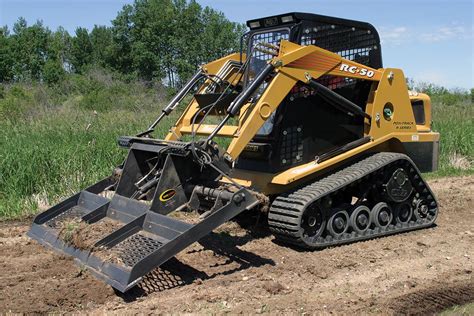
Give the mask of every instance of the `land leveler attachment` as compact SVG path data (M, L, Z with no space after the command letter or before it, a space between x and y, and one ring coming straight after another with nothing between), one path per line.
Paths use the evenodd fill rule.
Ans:
M35 218L29 235L43 244L71 255L91 271L120 291L127 291L146 274L225 222L246 210L263 211L270 231L280 242L311 250L430 227L437 218L438 208L436 199L420 172L437 170L439 134L431 130L431 102L427 95L409 91L402 70L382 67L380 40L374 27L367 23L303 13L289 13L248 21L249 31L242 39L247 41L247 51L233 54L203 65L162 111L159 117L143 132L133 137L120 137L119 145L128 149L128 157L109 177L53 207ZM182 111L163 141L152 136L164 117L177 110ZM199 219L182 218L182 212L199 213Z
M195 184L198 179L201 183L219 178L219 173L210 166L213 162L203 165L195 164L185 144L145 139L141 141L137 139L129 140L131 148L123 168L114 171L121 174L103 180L57 205L36 217L28 235L44 244L62 251L76 258L79 263L87 266L90 271L120 291L125 292L136 284L144 275L163 263L188 246L243 211L254 208L259 202L253 192L238 186L228 185L217 188ZM202 216L193 224L168 215L174 211L184 211L188 209L199 210ZM91 237L74 235L87 234L91 229L96 240L86 248L76 240ZM144 197L139 195L150 193L148 189L156 185L156 192L149 202L143 202ZM111 199L105 197L111 188L116 192ZM87 229L81 229L81 223L85 223Z

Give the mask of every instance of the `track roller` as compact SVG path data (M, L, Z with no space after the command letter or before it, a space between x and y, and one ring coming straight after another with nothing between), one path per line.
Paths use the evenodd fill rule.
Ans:
M382 228L386 228L391 222L393 218L393 214L392 209L387 203L383 202L379 202L372 208L371 213L371 220L373 224L377 227Z
M394 214L396 222L396 223L401 224L405 224L409 222L412 219L413 215L413 209L410 203L406 202L404 202L396 205L394 209Z
M337 238L341 236L345 233L346 233L349 227L349 216L346 210L338 210L332 215L328 221L327 225L327 229L330 235L336 238Z
M355 232L359 233L363 233L368 230L371 224L370 215L370 210L367 206L363 205L360 205L354 209L350 217L350 218L349 222L351 227Z

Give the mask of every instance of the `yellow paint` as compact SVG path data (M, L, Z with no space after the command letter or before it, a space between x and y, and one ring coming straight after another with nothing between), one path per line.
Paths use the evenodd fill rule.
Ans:
M393 68L375 69L343 58L338 55L315 46L303 46L287 41L281 41L279 55L270 61L275 67L275 75L263 94L256 103L244 105L238 117L239 121L237 126L226 125L219 131L218 136L231 137L232 141L226 151L229 157L236 160L265 122L278 107L297 82L306 82L310 79L316 79L324 75L361 79L373 82L365 109L372 119L365 118L365 136L371 136L370 142L320 163L311 162L273 174L261 172L233 169L231 175L233 180L244 186L253 188L267 194L281 193L309 180L330 167L350 160L363 153L369 152L386 151L403 152L402 142L432 142L439 141L439 134L431 131L431 102L426 94L409 94L402 70ZM174 127L173 133L169 133L166 139L171 140L191 132L191 121L198 110L196 101L192 100ZM224 70L229 61L239 60L239 54L233 54L203 66L204 70L211 74L216 74ZM411 103L416 100L423 101L425 112L425 124L416 125ZM216 125L202 125L196 132L200 135L208 135L215 129ZM222 76L237 85L238 78L234 67ZM203 85L201 91L205 91L209 81ZM224 178L222 182L230 182Z

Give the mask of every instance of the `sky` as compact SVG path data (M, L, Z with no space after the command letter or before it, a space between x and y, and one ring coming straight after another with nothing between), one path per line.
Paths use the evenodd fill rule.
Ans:
M474 35L473 17L474 13L473 0L331 0L197 0L202 6L208 6L223 12L231 21L240 22L256 18L290 12L306 12L364 21L373 24L379 32L382 42L382 50L384 67L402 68L407 76L418 81L431 82L451 88L459 88L468 89L474 87ZM62 26L71 33L80 26L90 29L95 25L111 25L110 21L114 18L123 5L133 3L133 0L0 0L0 25L7 25L10 29L20 16L25 18L31 24L40 19L53 31Z

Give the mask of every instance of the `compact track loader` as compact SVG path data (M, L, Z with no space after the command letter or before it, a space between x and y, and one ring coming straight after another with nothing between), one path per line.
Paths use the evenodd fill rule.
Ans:
M374 27L366 23L305 13L290 13L246 22L250 29L243 37L241 51L203 65L185 86L181 89L147 130L133 137L120 137L118 143L129 150L127 158L111 175L35 217L29 235L43 244L73 256L97 276L124 293L146 274L227 221L245 211L266 212L270 230L280 242L312 250L428 227L434 223L438 212L437 200L420 173L437 169L439 134L431 130L431 108L429 96L408 91L403 72L399 69L382 67L380 40ZM164 139L153 138L153 134L161 119L179 110L181 115ZM197 212L200 219L190 222L177 215L181 212ZM93 242L79 243L81 232L93 237Z

